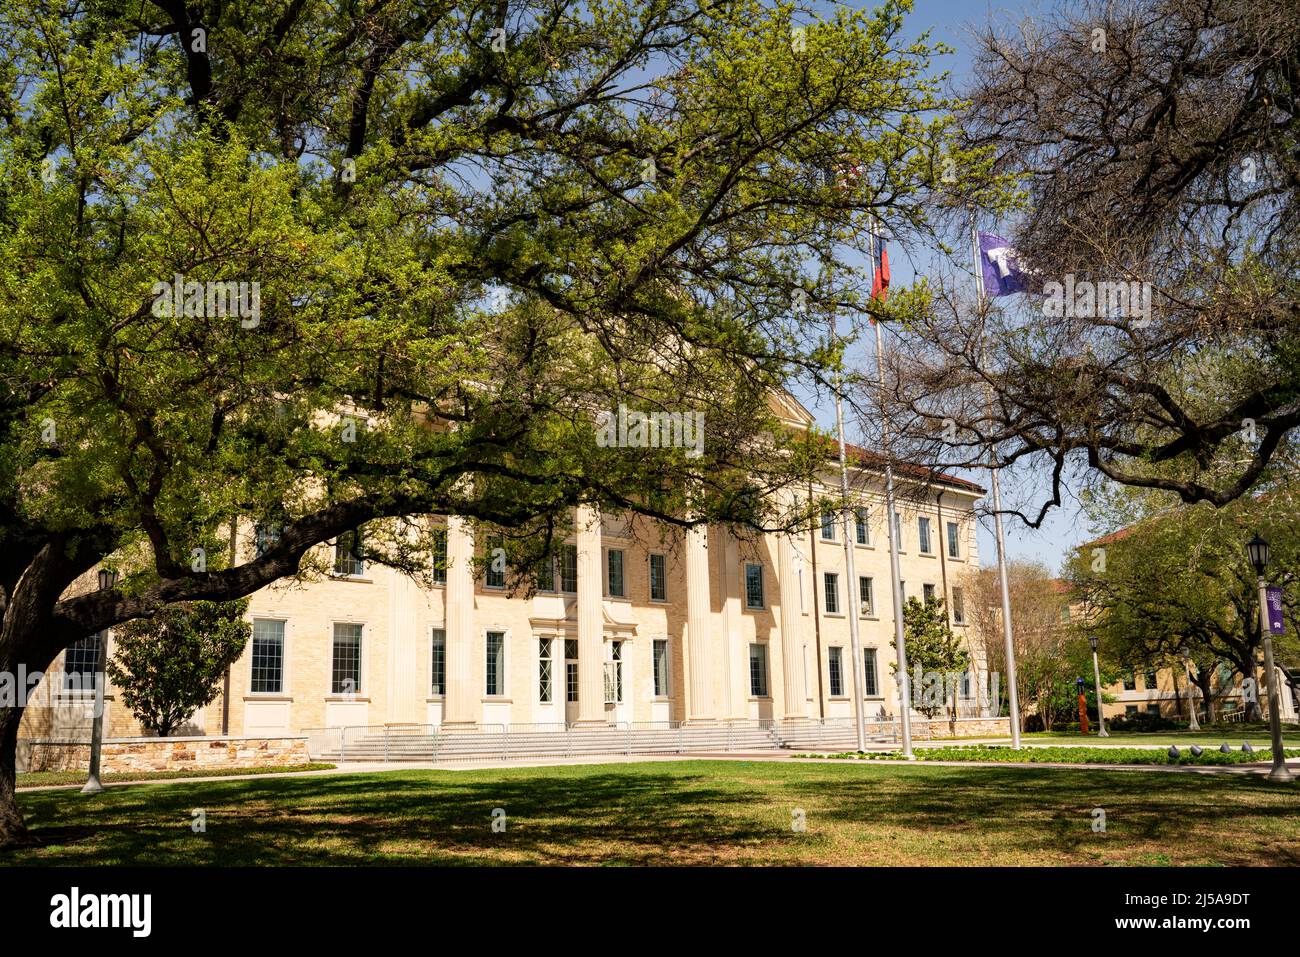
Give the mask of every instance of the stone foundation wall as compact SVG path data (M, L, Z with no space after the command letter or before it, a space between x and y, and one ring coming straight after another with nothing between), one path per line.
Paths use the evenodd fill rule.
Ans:
M999 718L967 718L957 719L954 725L945 718L913 719L913 733L915 738L923 740L980 736L999 737L1009 737L1011 733L1010 717Z
M106 740L102 748L101 769L104 773L136 771L168 771L219 768L253 769L304 764L310 761L305 737L242 738L224 737L183 737L179 738L142 738ZM35 740L19 744L19 771L84 770L89 766L89 743Z

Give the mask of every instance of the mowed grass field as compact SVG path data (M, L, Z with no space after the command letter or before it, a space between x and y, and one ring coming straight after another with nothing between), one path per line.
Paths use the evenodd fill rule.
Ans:
M129 785L87 799L74 791L27 792L19 800L41 846L0 853L1 864L264 865L1118 865L1300 865L1300 786L1278 787L1252 775L1016 767L941 767L862 762L833 763L684 761L463 771L408 771L235 781L205 780L169 785ZM195 809L205 812L206 833L192 832ZM493 809L505 810L505 831L493 831ZM1105 832L1094 831L1095 807L1105 810ZM802 809L805 832L791 828Z

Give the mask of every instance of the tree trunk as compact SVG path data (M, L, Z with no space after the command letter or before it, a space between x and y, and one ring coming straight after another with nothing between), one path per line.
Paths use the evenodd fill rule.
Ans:
M1259 671L1256 667L1252 654L1250 658L1237 662L1237 667L1244 680L1248 678L1255 682L1255 693L1248 698L1243 695L1243 702L1245 710L1245 720L1249 722L1259 722L1263 720L1262 711L1260 704L1262 694L1263 694Z
M30 836L25 826L16 802L16 746L19 726L24 709L17 705L13 707L0 708L0 849L30 843Z

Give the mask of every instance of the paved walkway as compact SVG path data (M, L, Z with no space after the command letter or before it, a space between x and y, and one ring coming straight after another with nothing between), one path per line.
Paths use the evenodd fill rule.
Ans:
M588 755L569 757L527 758L509 761L492 760L445 762L343 762L334 769L310 771L180 778L163 778L106 783L106 789L138 785L170 785L252 780L271 778L292 778L417 770L438 770L442 771L684 761L697 760L760 761L797 761L801 763L828 763L886 767L927 765L949 767L1094 770L1101 771L1150 771L1220 775L1266 775L1272 765L1267 761L1238 765L1203 765L1089 764L983 761L907 761L879 759L794 758L795 752L756 751L752 752L698 752L662 755ZM19 792L79 790L82 784L18 787ZM1292 758L1287 763L1300 779L1300 759Z

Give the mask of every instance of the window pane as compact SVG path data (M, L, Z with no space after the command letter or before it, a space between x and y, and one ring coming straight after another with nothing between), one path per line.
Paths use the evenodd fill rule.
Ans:
M446 677L446 648L445 629L434 629L432 633L431 658L432 665L431 672L431 690L434 695L445 695Z
M64 671L64 689L70 691L91 691L95 689L96 674L98 670L100 649L103 637L103 632L92 635L71 644L65 652Z
M838 599L838 575L835 573L824 573L824 589L825 611L829 614L835 614L839 612Z
M506 576L506 558L503 537L498 535L489 539L488 546L485 556L487 564L485 575L485 586L491 588L504 588Z
M552 639L542 637L539 641L539 702L548 704L552 699Z
M761 609L765 607L763 581L763 569L761 565L755 564L746 564L745 569L746 593L746 606L751 609Z
M823 540L834 540L835 536L835 516L833 512L823 512L821 518L821 536Z
M855 531L857 544L865 545L869 544L869 514L867 509L860 508L855 511Z
M926 604L930 604L936 600L936 590L934 584L923 584L923 602Z
M564 593L576 593L578 580L577 569L577 550L576 545L563 545L560 550L561 568L561 588Z
M653 642L653 664L654 694L658 697L668 696L667 670L668 666L667 653L667 640L658 639Z
M505 647L504 642L505 635L501 632L489 631L486 636L485 687L485 694L492 696L498 696L504 694L504 680L505 670L504 651Z
M922 517L918 519L918 525L919 551L923 553L928 553L931 551L930 542L930 519Z
M362 537L358 531L352 531L341 534L336 540L335 549L334 574L349 576L360 576L364 574L364 563L360 554L362 542Z
M555 566L556 556L548 555L539 562L536 573L537 590L543 592L555 592Z
M874 605L873 594L873 579L869 577L859 577L860 603L860 615L869 616L873 614Z
M576 639L565 639L564 643L566 662L566 700L570 702L578 701L579 682L578 663L578 645Z
M751 696L758 697L765 697L768 693L767 662L766 645L754 643L750 645L750 664Z
M877 659L877 653L875 648L865 648L864 655L865 696L878 696Z
M447 533L445 529L438 529L433 532L432 553L432 579L435 584L446 584L447 578Z
M331 688L332 694L347 694L358 693L361 688L361 656L362 624L335 623L333 635L333 654Z
M251 693L278 693L282 692L284 635L284 621L258 619L253 622L251 664Z
M661 601L666 601L666 557L661 554L652 554L649 559L650 581L650 596L652 600Z
M608 594L612 597L624 597L624 575L623 562L624 554L622 550L610 549L607 553L607 574Z
M957 523L949 522L947 526L948 552L949 557L956 558L960 558L959 545L959 528Z
M829 647L829 670L830 692L831 696L838 697L843 695L842 652L839 647Z
M952 590L952 611L954 623L961 624L965 623L964 608L964 593L962 588L955 586Z

